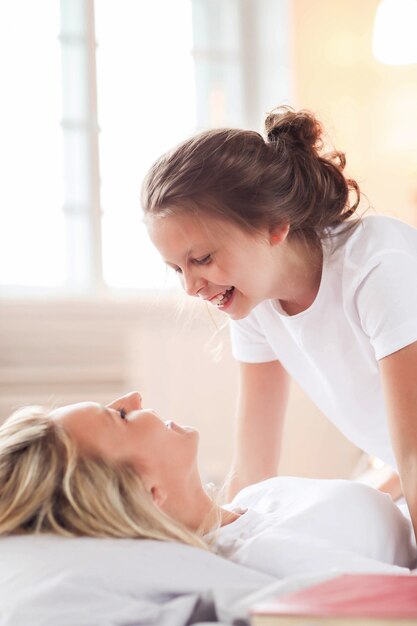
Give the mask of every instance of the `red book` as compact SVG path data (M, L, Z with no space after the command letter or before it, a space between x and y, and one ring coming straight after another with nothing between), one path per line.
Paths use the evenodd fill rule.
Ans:
M251 611L251 625L256 626L308 626L328 625L347 626L366 626L387 625L417 626L417 576L411 575L365 574L345 574L302 590L267 600L253 607Z

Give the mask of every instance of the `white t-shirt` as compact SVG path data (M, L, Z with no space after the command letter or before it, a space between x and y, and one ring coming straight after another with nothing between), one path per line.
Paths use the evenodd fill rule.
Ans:
M395 219L382 216L368 216L350 233L323 242L323 269L320 287L316 298L310 307L301 313L288 316L276 301L268 300L261 303L244 319L230 322L233 354L238 361L253 363L278 360L328 418L358 447L396 467L390 440L379 372L378 360L412 343L417 340L417 230Z
M287 477L276 477L247 487L240 491L226 508L230 510L247 509L237 520L219 529L215 541L217 552L235 562L280 578L307 573L315 573L333 570L348 572L389 572L408 573L407 568L415 567L417 559L417 550L414 543L411 523L400 511L389 496L363 484L344 480L328 480Z

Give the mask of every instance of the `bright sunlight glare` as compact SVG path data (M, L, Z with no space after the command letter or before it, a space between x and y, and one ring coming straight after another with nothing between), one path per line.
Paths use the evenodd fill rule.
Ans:
M64 282L65 249L63 203L62 144L60 121L61 117L61 81L59 36L59 2L52 0L37 2L30 0L14 0L0 3L0 72L2 88L0 127L0 160L1 182L0 200L2 216L0 234L0 283L5 285L46 286L58 286Z
M192 53L192 17L190 0L155 0L151 2L124 0L122 4L115 2L96 2L98 90L98 110L100 133L101 202L103 210L102 232L104 275L107 284L114 287L133 287L158 288L178 285L174 275L167 274L165 266L148 240L142 221L140 202L140 188L143 177L155 159L194 131L196 125L194 72Z

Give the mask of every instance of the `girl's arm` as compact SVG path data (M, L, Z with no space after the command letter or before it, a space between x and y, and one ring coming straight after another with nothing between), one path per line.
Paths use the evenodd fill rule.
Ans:
M412 519L415 534L417 539L417 341L406 347L380 360L380 368L394 452L397 460L403 491Z
M239 382L237 416L237 428L234 459L229 478L228 497L229 501L241 488L276 475L277 471L281 445L284 417L287 404L289 388L289 375L278 361L252 364L239 362Z

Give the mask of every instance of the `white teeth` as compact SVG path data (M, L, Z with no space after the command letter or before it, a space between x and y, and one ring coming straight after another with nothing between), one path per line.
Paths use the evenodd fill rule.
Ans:
M212 304L213 304L217 306L223 301L224 295L225 294L220 294L222 295L219 295L215 298L211 300Z
M233 289L233 287L230 287L220 294L211 300L211 303L216 306L218 306L223 303L223 301Z

